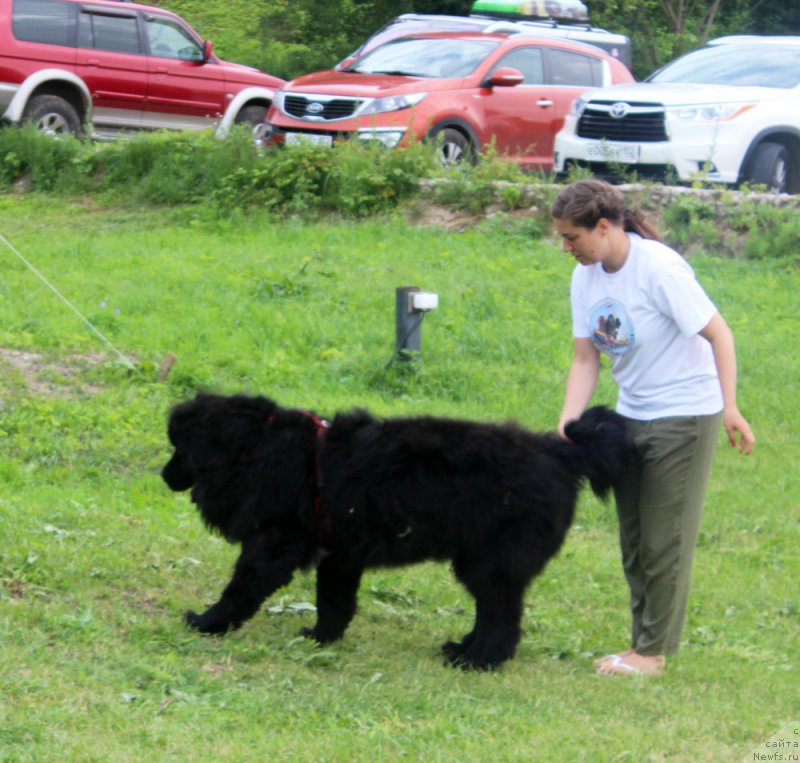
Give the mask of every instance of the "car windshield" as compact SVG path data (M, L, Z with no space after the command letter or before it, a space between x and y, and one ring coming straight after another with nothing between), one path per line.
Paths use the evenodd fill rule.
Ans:
M650 76L646 81L657 83L692 83L743 86L755 86L790 89L800 85L800 45L786 45L762 43L755 45L739 44L732 42L699 49L680 58Z
M366 74L389 74L422 77L448 78L453 77L463 77L472 73L475 69L499 43L491 40L483 41L423 38L407 38L390 42L376 49L351 65L345 71Z
M362 55L392 40L415 34L434 32L455 32L459 31L470 32L479 31L490 24L492 20L482 20L466 17L462 18L447 16L423 16L419 18L399 18L388 24L364 43L354 55Z

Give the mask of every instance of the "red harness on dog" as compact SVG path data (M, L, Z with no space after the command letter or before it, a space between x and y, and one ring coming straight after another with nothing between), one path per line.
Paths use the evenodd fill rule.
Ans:
M323 475L321 467L321 446L327 431L332 426L329 422L309 412L301 410L295 411L312 420L316 427L315 440L314 472L315 482L315 493L313 503L314 531L318 546L323 546L324 536L322 518L322 489L324 485ZM270 416L267 422L272 422L275 416Z
M323 544L324 536L322 522L322 489L324 486L324 481L321 466L321 447L327 432L331 425L329 422L305 411L299 411L313 421L316 427L316 434L314 466L316 487L315 495L313 504L315 531L318 543L321 547Z

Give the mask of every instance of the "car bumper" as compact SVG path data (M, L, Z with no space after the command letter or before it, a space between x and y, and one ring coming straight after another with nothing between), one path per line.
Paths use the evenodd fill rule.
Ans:
M576 119L572 116L566 120L564 128L556 137L554 152L554 172L562 175L568 172L570 165L589 166L598 171L612 167L615 173L626 170L648 175L675 175L682 183L700 179L710 182L734 184L739 180L743 148L749 144L749 139L730 124L668 122L669 140L658 142L617 142L586 139L576 136Z
M365 117L327 122L317 122L290 119L279 113L270 113L262 131L262 143L285 144L307 142L328 145L340 141L353 139L367 143L380 144L389 148L405 146L414 140L413 136L417 135L415 114L410 109Z
M272 145L304 143L329 146L336 142L355 139L362 142L382 145L388 148L393 148L403 144L408 128L389 127L381 128L377 127L363 128L358 128L352 131L311 129L306 127L300 128L282 127L266 122L254 131L254 138L259 145Z

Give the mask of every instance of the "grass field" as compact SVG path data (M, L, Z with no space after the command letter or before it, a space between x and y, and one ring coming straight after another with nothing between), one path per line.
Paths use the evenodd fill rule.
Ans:
M205 532L186 496L170 494L157 475L169 452L163 428L169 406L203 388L266 393L286 405L312 408L323 414L356 405L384 414L432 413L488 420L517 419L536 430L555 427L570 350L567 291L571 262L553 241L534 241L524 229L488 224L462 234L412 227L399 217L355 223L241 220L211 225L191 209L107 209L87 200L67 202L34 196L0 196L0 230L136 366L132 372L11 253L0 247L0 762L181 761L738 761L800 714L797 655L800 651L800 446L795 432L800 412L800 276L794 265L696 256L691 263L735 331L740 361L740 404L759 437L755 453L746 460L721 443L707 504L683 649L662 679L599 678L592 674L592 658L626 646L628 620L612 508L585 495L565 547L527 593L523 640L516 658L497 674L470 674L443 667L438 645L471 628L471 603L443 564L369 572L362 583L359 612L343 641L321 650L296 636L312 620L313 576L299 576L242 629L222 639L201 637L182 626L182 611L213 601L226 581L236 550ZM415 372L398 363L387 369L394 342L394 288L410 284L439 293L441 306L423 324L423 360ZM613 404L614 392L605 372L596 400ZM159 380L159 367L168 352L178 359L167 380Z

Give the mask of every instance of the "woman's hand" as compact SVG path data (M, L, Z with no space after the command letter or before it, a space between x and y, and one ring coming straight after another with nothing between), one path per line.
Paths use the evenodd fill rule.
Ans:
M740 436L739 441L739 452L749 456L752 451L756 441L754 434L749 424L739 411L737 407L732 410L725 409L723 416L723 425L726 431L731 448L737 446L737 432Z

